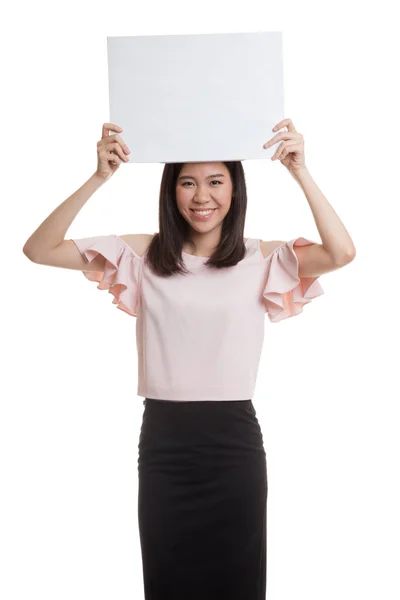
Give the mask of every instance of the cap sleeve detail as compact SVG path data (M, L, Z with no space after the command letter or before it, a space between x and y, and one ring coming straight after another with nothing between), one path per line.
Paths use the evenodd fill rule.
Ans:
M85 259L90 262L100 254L105 258L105 264L104 271L81 271L88 280L98 283L97 289L106 290L114 296L113 304L128 314L136 317L139 301L139 293L142 265L141 257L132 251L128 245L116 235L108 235L72 240Z
M270 321L275 322L300 314L303 310L303 306L324 293L317 277L308 277L300 278L298 274L299 265L297 257L293 247L314 244L318 243L302 237L299 237L279 245L265 260L267 269L265 286L263 292L263 302Z

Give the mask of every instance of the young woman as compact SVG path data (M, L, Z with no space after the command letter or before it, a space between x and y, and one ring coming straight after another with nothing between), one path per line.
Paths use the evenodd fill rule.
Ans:
M262 434L252 401L264 334L265 314L273 323L300 313L313 298L324 294L317 277L348 264L356 256L352 240L330 204L319 190L305 166L303 136L296 131L290 118L279 122L274 130L285 129L266 142L265 147L281 141L272 160L279 159L303 189L322 240L322 245L301 237L289 241L243 238L247 201L244 173L241 162L165 164L159 199L159 232L155 234L110 235L64 240L67 230L86 201L127 159L129 152L120 135L122 128L106 122L98 146L98 166L94 175L43 222L24 245L24 252L35 263L80 270L102 290L108 290L118 308L137 318L136 327L138 358L138 395L145 399L138 449L138 514L145 595L146 600L263 600L266 593L266 543L267 467Z

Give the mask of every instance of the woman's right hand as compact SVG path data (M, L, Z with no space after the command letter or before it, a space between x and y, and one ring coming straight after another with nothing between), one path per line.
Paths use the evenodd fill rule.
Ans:
M122 162L129 162L129 158L127 155L131 152L117 132L116 134L110 135L110 130L120 132L124 130L117 125L110 123L104 123L102 129L102 139L97 143L98 163L95 175L102 179L103 181L107 181L116 171Z

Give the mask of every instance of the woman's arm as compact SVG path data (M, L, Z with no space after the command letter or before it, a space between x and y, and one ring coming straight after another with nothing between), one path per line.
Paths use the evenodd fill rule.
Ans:
M65 235L74 219L83 206L96 190L103 185L104 181L94 173L82 186L54 210L42 223L28 239L23 248L23 252L28 258L34 262L40 262L51 252L64 241Z
M279 132L264 144L264 149L282 140L272 159L280 160L300 186L305 195L311 209L318 230L322 240L322 244L299 245L294 248L299 264L300 277L315 277L344 266L353 260L356 255L356 250L352 239L336 213L311 176L305 164L304 139L302 134L297 131L291 119L284 119L274 126L273 131L286 127L287 131Z
M302 189L310 206L316 225L322 240L322 244L316 244L293 247L298 260L300 277L316 277L343 267L351 262L356 257L356 249L350 236L340 219L309 173L309 169L305 168L292 174L295 179Z
M334 264L341 266L346 264L355 258L356 250L352 240L344 225L335 211L317 185L307 168L291 173L304 193L311 210L319 233L322 241L322 245Z

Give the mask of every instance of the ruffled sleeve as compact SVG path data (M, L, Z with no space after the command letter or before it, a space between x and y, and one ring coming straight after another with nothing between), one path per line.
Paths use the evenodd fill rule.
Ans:
M279 246L265 259L266 265L266 281L263 293L263 300L270 322L277 322L283 319L297 315L303 311L303 306L324 293L317 277L308 277L300 278L298 274L298 259L292 247L317 244L313 241L300 237L289 241Z
M86 279L99 283L97 289L106 290L114 296L113 303L120 309L132 316L136 317L139 301L139 293L141 281L142 257L137 254L117 235L108 235L72 240L88 263L101 254L106 260L104 271L82 271Z

